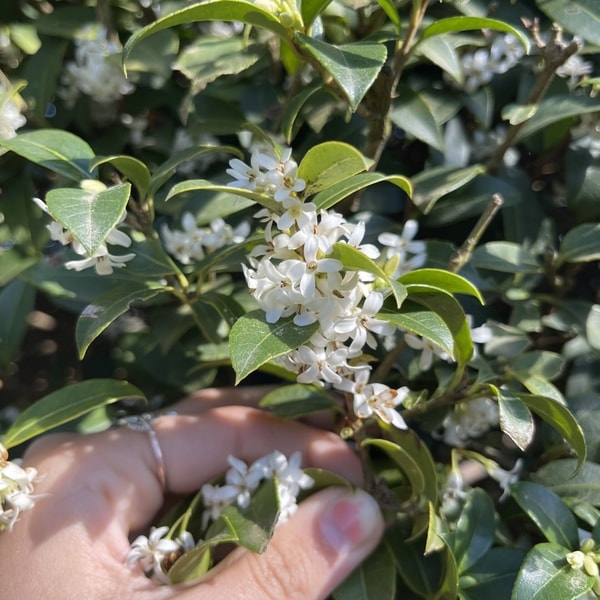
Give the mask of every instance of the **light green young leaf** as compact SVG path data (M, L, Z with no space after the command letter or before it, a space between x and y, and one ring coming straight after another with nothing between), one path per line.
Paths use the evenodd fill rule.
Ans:
M584 434L579 424L576 419L566 406L549 397L529 394L518 394L517 397L526 404L529 409L535 413L543 420L559 432L562 436L571 446L577 455L578 461L578 470L583 465L586 458L587 452L586 444Z
M55 172L71 180L78 181L95 177L89 163L94 157L94 152L88 144L80 138L66 131L50 129L44 129L25 133L8 140L0 140L0 145L12 151L30 161L38 165Z
M97 157L90 163L90 168L94 169L103 164L111 164L129 181L136 187L141 198L145 198L150 182L151 176L147 167L143 162L136 158L124 155L112 155L114 156Z
M98 297L84 309L77 322L75 335L80 359L82 359L90 345L114 320L128 310L133 302L143 302L161 293L166 292L165 288L159 284L148 284L132 281L125 281Z
M169 192L166 198L168 200L179 194L187 193L199 190L203 190L227 193L236 196L240 196L248 200L255 202L276 213L282 212L281 204L275 201L271 196L245 189L214 184L206 180L187 180L174 185ZM252 205L252 202L248 202L248 206Z
M300 4L301 16L306 30L308 31L316 18L329 4L332 0L303 0Z
M600 224L594 223L585 223L572 229L566 234L561 243L557 259L557 264L560 265L566 262L574 263L600 260Z
M520 105L510 104L503 108L501 116L503 120L507 121L512 125L517 125L526 121L533 117L536 113L538 108L537 104Z
M123 64L126 66L129 57L134 47L151 35L168 28L203 21L237 21L264 28L274 33L282 38L287 40L288 30L282 26L277 16L253 3L246 0L214 0L210 2L192 5L167 15L138 31L131 36L125 45L122 56Z
M513 497L525 513L529 516L549 542L554 543L572 550L579 549L579 538L577 522L573 514L559 496L544 486L539 484L523 480L512 485L510 490Z
M396 7L392 0L377 0L378 5L379 4L390 20L394 25L396 33L400 33L401 29L401 21L400 16Z
M75 419L97 408L123 399L138 398L146 399L144 394L136 387L127 382L108 379L91 379L67 386L46 396L24 410L13 424L3 439L4 446L8 448L18 445L32 438Z
M375 80L387 57L386 47L382 44L374 42L359 42L336 46L302 34L296 33L296 41L301 48L312 56L336 82L346 96L352 110L356 111L361 101Z
M233 542L237 539L233 536L222 535L200 544L191 550L187 552L176 561L168 572L168 576L171 584L177 584L184 583L191 584L200 579L212 567L213 561L213 544Z
M332 595L334 600L396 600L396 572L394 554L384 539L373 553L345 579L343 583L336 588Z
M495 522L495 513L493 504L488 494L480 488L475 488L470 493L456 525L454 540L454 553L459 573L464 573L486 554L494 542Z
M478 268L510 273L534 273L541 272L542 268L540 263L537 258L520 244L509 242L498 241L496 242L489 242L475 248L472 257L473 264Z
M400 307L406 296L406 289L402 284L390 278L384 270L380 266L358 249L351 246L345 243L335 243L332 251L329 256L339 260L349 269L368 272L383 280L390 289L395 299L397 307Z
M538 0L537 4L542 11L568 31L576 35L594 45L600 45L600 5L594 0L570 0L566 2L562 0Z
M281 319L276 323L266 323L263 310L256 310L241 316L231 329L229 341L232 365L236 375L236 385L248 375L270 360L294 349L308 341L318 328L318 323L301 327L294 324L291 318Z
M458 169L452 166L435 167L430 169L427 169L412 178L412 182L414 187L414 193L412 199L414 204L425 214L429 213L440 198L462 187L479 175L484 172L484 168L480 165L474 165L467 167Z
M306 184L304 195L311 196L368 169L373 162L364 157L358 150L349 144L336 141L329 141L313 146L307 151L298 167L298 178L305 180Z
M530 49L530 42L527 36L520 30L503 21L494 19L474 17L459 16L457 17L451 17L437 20L433 23L425 28L421 36L420 40L424 40L434 36L443 34L476 30L488 29L510 33L520 41L528 54Z
M413 284L419 284L432 286L442 289L444 292L452 294L464 294L477 298L481 304L484 304L484 300L479 290L467 279L457 274L442 269L428 268L420 268L401 275L397 280L404 285Z
M593 579L580 570L572 568L565 558L570 550L556 544L548 543L535 545L528 553L521 567L510 600L576 600L592 588Z
M320 210L326 210L334 206L340 201L361 190L381 182L388 182L393 184L400 188L410 197L412 193L412 187L410 182L407 178L397 175L385 175L375 172L368 172L355 175L316 194L311 200Z
M130 183L123 183L97 192L73 188L60 188L49 191L46 197L48 211L53 218L72 233L89 255L93 254L108 235L118 224L125 210L130 195L131 187Z

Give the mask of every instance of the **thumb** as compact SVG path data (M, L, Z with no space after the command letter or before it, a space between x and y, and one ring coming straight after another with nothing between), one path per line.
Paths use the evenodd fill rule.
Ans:
M310 497L300 505L295 515L287 522L278 527L265 552L260 556L239 548L226 558L214 571L214 576L200 584L193 598L203 598L203 592L212 598L234 598L272 600L284 598L302 600L318 600L327 597L376 547L383 533L384 525L380 511L374 499L362 490L350 491L344 488L329 488Z

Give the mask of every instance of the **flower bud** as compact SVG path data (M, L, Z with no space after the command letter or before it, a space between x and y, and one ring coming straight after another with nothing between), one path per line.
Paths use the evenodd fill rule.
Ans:
M594 561L593 557L589 555L585 555L583 561L583 567L585 571L589 576L596 577L600 576L600 570L597 563Z
M584 559L586 555L582 552L580 550L571 552L566 555L566 559L567 561L573 569L581 569L584 563Z
M592 587L592 591L597 595L600 596L600 576L596 576L594 583Z
M595 545L595 541L591 538L587 538L580 546L580 550L586 554L590 552L594 549Z

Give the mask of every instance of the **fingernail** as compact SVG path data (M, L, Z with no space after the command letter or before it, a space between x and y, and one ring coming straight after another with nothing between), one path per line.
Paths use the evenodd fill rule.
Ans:
M370 495L360 489L352 493L346 492L331 505L325 512L320 524L323 535L331 547L339 553L361 545L365 541L372 538L374 532L381 528L381 516L378 505Z

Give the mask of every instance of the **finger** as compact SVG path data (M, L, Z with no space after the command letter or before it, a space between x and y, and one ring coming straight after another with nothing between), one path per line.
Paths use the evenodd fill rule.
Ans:
M240 549L236 550L214 569L197 587L182 594L181 600L204 600L220 598L237 598L247 600L272 600L291 597L297 600L318 600L327 597L374 549L381 538L384 528L383 519L376 503L372 497L360 490L354 492L341 488L331 488L314 495L301 504L296 514L286 523L278 527L265 552L260 555Z
M258 386L248 386L236 388L231 387L219 388L207 388L194 392L175 404L172 408L181 414L199 414L213 408L228 406L243 406L258 407L261 399L268 393L274 390L276 386L268 385L262 385Z

